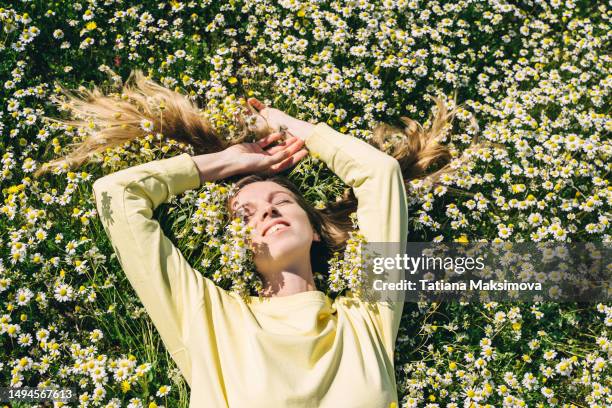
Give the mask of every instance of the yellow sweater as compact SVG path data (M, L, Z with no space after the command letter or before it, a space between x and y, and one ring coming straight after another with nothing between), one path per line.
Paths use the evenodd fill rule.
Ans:
M122 170L98 179L93 186L99 215L125 273L160 334L165 345L191 389L190 408L226 407L251 408L398 407L393 358L394 346L404 302L365 302L348 294L333 301L321 291L310 291L282 297L263 298L253 297L250 305L233 293L223 290L191 267L179 251L163 233L158 222L152 218L153 210L172 196L200 187L199 174L191 156L185 153L168 159L154 161ZM360 230L369 242L395 242L405 249L407 234L407 212L405 190L398 162L367 143L336 131L324 123L319 123L305 141L306 147L353 189L358 201L357 217Z

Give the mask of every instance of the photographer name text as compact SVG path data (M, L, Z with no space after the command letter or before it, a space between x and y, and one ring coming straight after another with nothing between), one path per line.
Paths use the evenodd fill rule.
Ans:
M523 291L542 291L542 284L538 282L513 282L505 280L501 282L490 280L473 280L457 282L449 282L442 280L430 280L422 279L417 282L406 280L402 280L398 282L388 282L381 280L375 280L373 284L374 290L382 291L389 290L393 291L402 290L415 291L413 290L432 291L447 291L451 292L472 290L477 291L512 291L516 290Z

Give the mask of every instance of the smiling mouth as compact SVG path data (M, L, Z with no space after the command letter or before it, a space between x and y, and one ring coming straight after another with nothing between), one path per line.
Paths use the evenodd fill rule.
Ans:
M268 229L265 233L264 236L267 236L272 235L278 232L283 231L288 228L289 228L289 226L285 224L276 224Z

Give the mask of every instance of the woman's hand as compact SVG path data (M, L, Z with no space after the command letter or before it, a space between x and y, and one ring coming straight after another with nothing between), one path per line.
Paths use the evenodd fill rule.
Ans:
M277 132L269 135L253 143L242 143L233 145L220 152L191 156L199 172L201 183L223 179L234 175L258 172L266 174L272 174L280 172L296 164L309 154L304 147L304 143L301 139L294 137L289 137L275 146L269 146L283 137L282 133Z
M284 112L278 109L267 107L260 101L256 98L249 98L247 101L247 108L244 113L248 115L247 117L250 118L248 129L253 132L259 135L265 135L282 131L291 117Z
M309 134L313 131L314 125L308 122L303 121L293 117L278 109L268 107L256 98L249 98L246 103L252 114L250 117L254 117L253 123L249 125L248 129L258 134L268 134L271 132L280 132L284 130L288 134L297 137L302 140L305 140Z
M222 152L230 160L234 163L239 174L246 173L261 172L267 174L274 174L293 166L309 154L304 147L304 142L300 139L292 136L287 138L275 146L269 147L272 143L283 138L284 134L280 132L275 132L253 143L241 143L229 147Z

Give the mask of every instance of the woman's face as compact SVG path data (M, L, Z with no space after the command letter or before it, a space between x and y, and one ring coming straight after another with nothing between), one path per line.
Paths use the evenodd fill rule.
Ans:
M306 212L297 202L290 190L272 181L258 181L242 187L229 203L233 214L240 215L245 219L246 224L252 227L251 240L253 244L254 261L258 271L262 272L280 270L304 259L309 259L312 240L319 240L319 236L313 229Z

